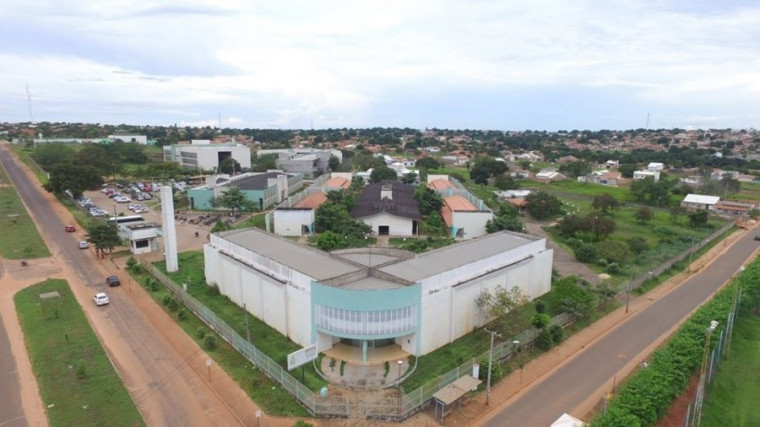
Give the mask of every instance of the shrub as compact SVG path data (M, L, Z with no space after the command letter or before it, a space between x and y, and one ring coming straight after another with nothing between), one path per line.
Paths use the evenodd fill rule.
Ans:
M575 256L578 261L586 263L591 263L595 262L598 257L598 249L592 244L587 244L583 243L579 248L575 250Z
M203 339L204 338L206 334L206 330L203 326L199 326L196 331L196 335L199 339Z
M540 314L535 314L531 319L531 323L534 327L538 329L542 329L546 327L549 323L551 319L551 318L548 314L542 313L538 313Z
M562 342L565 338L565 332L563 328L559 325L553 325L549 328L549 332L554 343L558 343Z
M535 304L535 309L537 313L545 313L546 309L546 304L542 301L537 301Z
M546 351L552 348L554 342L552 338L552 335L548 329L542 329L536 338L535 343L536 347L543 351Z
M205 349L210 350L214 350L216 347L216 340L215 336L211 335L207 335L203 340L203 345Z
M347 362L342 360L340 366L340 376L342 377L344 375L344 371L346 363Z
M608 262L621 262L631 257L631 253L628 247L628 245L620 241L614 240L607 240L598 243L598 252L604 254Z
M218 286L214 285L208 285L206 289L206 294L210 296L216 296L220 295L220 291Z
M612 263L607 266L606 271L610 274L619 274L621 271L621 269L618 263Z
M329 367L331 368L331 371L334 371L334 368L336 364L336 360L333 358L332 357L329 363Z
M171 296L168 302L167 307L170 311L176 311L178 310L180 306L179 302L176 298L172 297Z
M503 371L501 366L496 359L492 359L491 374L491 384L495 383L502 379L504 375L504 371ZM483 382L487 381L488 369L488 364L489 362L488 357L480 360L480 364L479 377Z
M607 259L603 258L601 258L596 261L596 262L599 266L604 267L605 267L609 264L608 263Z
M177 319L181 321L185 320L188 316L187 310L184 308L182 308L177 311Z
M388 375L390 370L390 365L389 361L385 361L384 364L384 372L383 376L385 379Z
M139 265L137 261L134 257L130 257L126 262L126 266L128 270L133 272L137 271Z
M168 307L172 299L172 296L170 295L164 295L162 299L162 304L167 307Z
M637 254L643 253L649 250L649 246L647 242L644 238L636 236L638 237L632 237L626 240L627 245L632 253Z

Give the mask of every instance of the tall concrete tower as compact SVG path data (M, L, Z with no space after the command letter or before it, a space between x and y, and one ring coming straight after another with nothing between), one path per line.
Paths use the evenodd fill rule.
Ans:
M173 191L172 187L168 185L164 185L161 189L162 223L164 237L165 259L167 272L174 272L178 271L178 264L177 241L174 213L173 198Z

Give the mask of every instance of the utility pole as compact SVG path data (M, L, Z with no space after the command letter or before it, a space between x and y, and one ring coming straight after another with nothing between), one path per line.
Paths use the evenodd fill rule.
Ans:
M489 357L487 377L486 394L486 404L488 407L490 400L490 390L491 378L492 362L493 354L492 356L494 341L494 337L497 336L501 337L501 335L493 331L486 329L484 331L490 334L490 340Z

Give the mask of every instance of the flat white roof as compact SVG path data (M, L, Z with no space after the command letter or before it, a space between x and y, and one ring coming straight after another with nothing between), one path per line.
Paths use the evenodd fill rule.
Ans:
M716 204L720 199L720 197L716 196L703 195L695 194L689 194L682 200L686 203L709 204Z

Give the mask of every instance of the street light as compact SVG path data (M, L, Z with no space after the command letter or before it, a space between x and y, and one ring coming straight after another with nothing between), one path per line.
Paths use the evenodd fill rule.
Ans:
M403 360L399 360L397 361L398 371L398 383L397 388L398 386L399 404L399 411L401 412L402 401L401 382L401 369L403 364Z
M520 342L519 340L514 340L512 341L513 347L513 352L518 359L517 364L520 370L520 384L522 384L522 377L524 364L522 358L520 354L522 350L519 346Z
M630 274L629 279L627 286L626 300L626 304L625 313L629 313L629 304L632 281L634 273L632 269Z
M492 361L492 356L494 340L494 336L498 336L501 337L501 335L493 331L490 331L486 329L484 330L491 335L490 342L489 355L488 370L487 375L486 398L486 405L489 405L490 397L490 385L491 381Z
M706 330L706 335L705 346L703 354L703 359L700 372L699 382L695 405L696 418L694 423L695 427L699 427L701 421L703 398L704 398L705 378L709 348L710 339L713 332L718 326L719 322L715 320L712 320L709 327Z
M689 254L689 261L687 270L687 274L690 274L691 272L692 257L695 250L694 245L695 245L696 237L693 237L692 241L691 250Z

